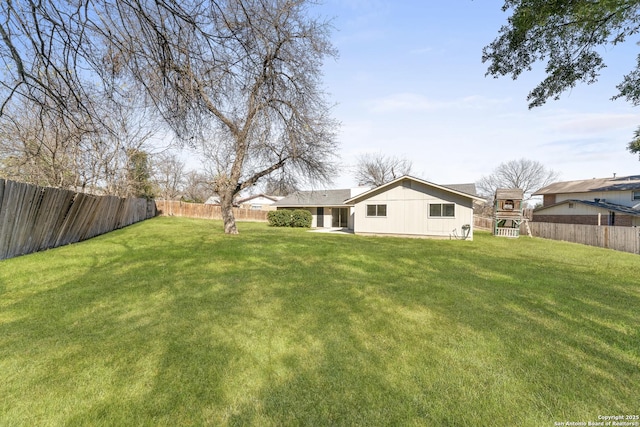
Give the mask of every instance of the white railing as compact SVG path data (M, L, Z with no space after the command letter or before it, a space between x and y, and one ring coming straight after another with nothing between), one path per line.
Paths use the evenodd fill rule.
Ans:
M495 230L495 234L496 236L509 237L519 237L519 229L517 228L505 228L497 227Z

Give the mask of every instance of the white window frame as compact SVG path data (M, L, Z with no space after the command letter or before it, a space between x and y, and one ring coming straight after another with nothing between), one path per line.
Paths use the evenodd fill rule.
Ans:
M632 191L632 200L640 200L640 190L634 190L636 191Z

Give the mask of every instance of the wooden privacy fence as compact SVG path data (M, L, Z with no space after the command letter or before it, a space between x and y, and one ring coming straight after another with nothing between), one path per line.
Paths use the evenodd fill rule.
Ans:
M112 196L97 196L60 189L46 188L0 179L0 260L81 241L155 216L156 210L154 202L145 199L123 198Z
M560 240L628 252L636 254L640 254L640 228L636 227L606 226L570 224L531 222L529 224L533 236L549 239Z
M533 222L529 221L529 226L533 236L547 239L564 241L617 250L636 254L640 254L640 227L603 226L555 223ZM474 227L476 228L493 232L493 218L474 216ZM520 238L527 236L526 224L522 223L520 231Z
M493 218L480 216L478 215L474 215L474 228L484 230L493 231L494 223L495 222Z
M222 215L220 206L214 205L208 205L196 203L188 203L179 201L155 200L159 215L166 216L174 216L195 218L208 219L222 219ZM236 220L245 221L267 221L267 211L246 209L233 208L233 212Z

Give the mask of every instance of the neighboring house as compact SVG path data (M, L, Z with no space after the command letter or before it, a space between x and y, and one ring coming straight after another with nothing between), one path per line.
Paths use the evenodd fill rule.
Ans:
M473 202L483 200L475 194L475 184L467 184L443 186L409 176L403 176L388 183L347 199L344 204L354 205L354 225L353 229L356 234L395 235L421 237L449 237L454 236L473 239Z
M552 184L537 191L534 195L543 196L543 206L533 210L533 220L537 222L568 223L575 224L629 226L640 226L640 175L631 176L560 182Z
M220 205L220 199L218 195L212 195L214 196L210 196L204 203L204 204L209 205Z
M250 196L239 198L234 199L233 206L239 208L257 210L273 210L269 207L282 197L266 195L262 194ZM219 196L214 194L205 201L204 204L211 205L220 205L220 200Z
M273 196L262 194L258 194L256 195L252 195L244 198L238 199L235 203L241 208L255 210L271 210L276 209L272 205L279 200L280 200L284 197L277 196Z
M312 228L344 228L353 229L353 205L343 203L348 199L369 189L369 187L358 187L350 189L298 191L287 196L272 205L278 209L304 209L309 211L312 215Z

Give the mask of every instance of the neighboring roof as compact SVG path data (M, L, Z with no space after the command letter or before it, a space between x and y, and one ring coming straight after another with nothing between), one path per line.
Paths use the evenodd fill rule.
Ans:
M469 186L473 185L474 192L475 194L475 184L457 184L445 186L436 184L407 175L405 175L388 183L372 189L349 199L345 200L345 203L352 204L359 200L368 198L373 192L376 192L383 188L390 187L403 180L409 180L452 193L477 200L484 200L484 199L474 194L472 194L453 188L457 186L464 186L468 190L472 189Z
M466 183L464 184L451 184L443 185L441 186L446 187L454 190L460 192L465 193L471 195L478 196L475 183Z
M559 206L564 204L573 203L578 203L615 212L633 216L640 216L640 209L635 209L632 207L606 202L601 201L571 200L564 200L564 201L554 204L538 208L534 210L534 213L538 213L549 208Z
M278 201L279 200L283 197L267 195L260 193L262 194L259 194L248 196L244 198L236 200L235 203L240 204L242 204L252 200L258 198L262 197L270 200L274 202Z
M204 203L204 204L208 204L219 205L220 203L220 199L218 195L211 195Z
M524 193L522 189L516 188L511 188L509 189L496 189L496 193L495 195L496 199L504 200L505 199L517 199L522 200L524 197Z
M559 194L568 193L603 192L604 191L619 191L640 190L640 175L631 176L606 178L595 178L587 180L582 180L558 182L542 188L536 191L533 195Z
M338 189L336 190L324 190L298 191L287 196L273 204L272 206L281 207L302 207L325 206L343 206L346 199L348 199L351 195L351 189Z

